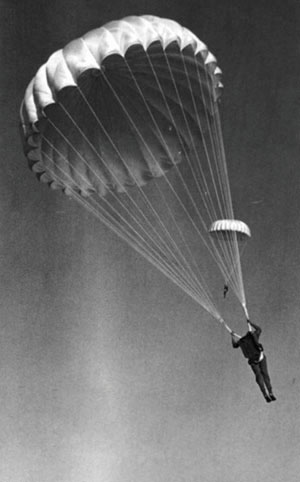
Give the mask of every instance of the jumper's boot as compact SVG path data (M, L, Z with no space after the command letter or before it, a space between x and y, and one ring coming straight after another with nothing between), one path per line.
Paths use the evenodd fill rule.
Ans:
M265 399L267 403L270 403L272 400L271 396L269 396L269 395L265 393L264 396Z
M276 398L272 392L270 390L269 394L269 398L270 396L271 401L276 401Z

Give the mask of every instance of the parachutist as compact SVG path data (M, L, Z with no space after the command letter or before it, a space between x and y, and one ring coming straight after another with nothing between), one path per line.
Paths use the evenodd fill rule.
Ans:
M269 374L268 372L266 355L264 354L263 347L259 342L259 337L262 331L260 327L247 320L249 330L246 335L241 337L232 331L231 333L232 339L232 345L234 349L240 347L244 355L248 359L248 363L255 374L256 381L265 399L268 403L277 400L273 393Z
M229 288L227 284L224 285L223 294L224 298L226 298L227 293L229 290Z

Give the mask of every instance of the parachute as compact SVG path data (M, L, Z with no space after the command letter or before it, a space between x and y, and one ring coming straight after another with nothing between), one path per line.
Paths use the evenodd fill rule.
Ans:
M218 220L213 222L209 229L210 234L216 239L227 241L231 241L236 235L237 240L241 242L245 241L246 239L251 237L251 232L248 226L243 222L238 220L228 219Z
M240 270L239 276L233 276L236 269L241 270L240 263L240 258L244 250L247 241L251 236L250 228L242 221L233 219L221 219L213 222L209 229L209 232L212 238L218 242L220 247L225 243L231 246L231 250L222 250L228 255L232 255L227 261L228 266L232 265L231 269L227 274L225 281L223 294L225 299L228 290L228 285L231 277L233 277L232 283L237 283L242 278L242 274ZM245 303L243 305L247 320L249 317ZM234 289L238 290L240 289L237 285Z
M39 180L54 189L60 189L77 201L134 248L217 319L223 321L209 287L209 271L212 264L217 266L225 279L230 278L235 293L245 310L246 305L239 250L240 238L251 235L245 224L234 220L234 216L219 114L219 101L223 87L221 80L222 73L215 58L204 43L191 32L174 21L148 15L127 17L121 20L111 22L82 36L51 55L47 62L41 66L27 88L20 110L24 151L31 169L36 173ZM220 237L227 240L226 244L217 242Z

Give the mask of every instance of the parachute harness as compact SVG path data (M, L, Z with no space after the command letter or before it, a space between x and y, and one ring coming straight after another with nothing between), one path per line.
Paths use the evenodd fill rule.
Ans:
M242 305L247 318L247 312L241 266L239 245L242 239L250 236L249 227L234 218L218 104L222 85L220 81L221 72L213 56L196 36L175 22L150 16L126 18L91 32L52 55L29 85L21 110L26 155L33 170L39 174L40 179L55 189L62 189L124 240L231 331L220 315L210 288L211 260L217 266Z

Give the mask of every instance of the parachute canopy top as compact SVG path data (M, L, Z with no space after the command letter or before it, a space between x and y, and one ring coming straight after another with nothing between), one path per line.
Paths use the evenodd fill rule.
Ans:
M192 90L197 103L202 105L203 125L207 115L215 115L210 110L222 92L221 71L206 45L190 31L172 20L146 15L127 17L121 20L111 22L82 36L51 55L47 62L41 66L27 88L20 112L25 153L31 168L39 174L39 179L55 188L63 189L67 194L75 190L85 195L96 192L102 195L109 190L123 191L129 185L143 185L146 178L158 177L180 160L177 134L184 136L184 121L189 115L184 113L181 127L177 113L182 103L187 110L193 106L185 100ZM153 117L164 135L163 148L153 125ZM182 98L178 103L173 85L174 75ZM168 99L169 105L165 105L158 88L166 84L164 95ZM140 129L139 136L127 117L124 110ZM199 87L199 69L202 73L202 88ZM141 91L147 100L148 106L140 98ZM183 66L184 62L189 75L188 81ZM152 154L144 147L151 144ZM166 157L172 157L171 162L164 162ZM111 170L106 169L105 163L109 163ZM77 170L71 165L81 165ZM124 108L119 105L124 102Z
M220 219L212 223L209 229L209 232L212 237L219 240L230 241L236 236L238 241L244 241L251 237L251 232L249 227L243 221L232 219Z

